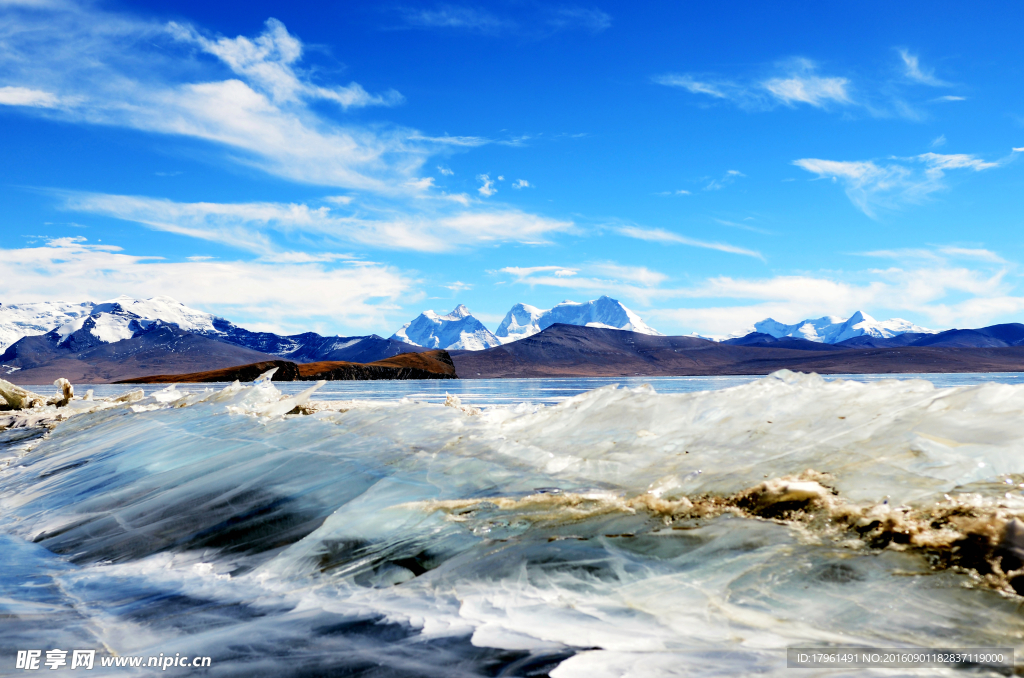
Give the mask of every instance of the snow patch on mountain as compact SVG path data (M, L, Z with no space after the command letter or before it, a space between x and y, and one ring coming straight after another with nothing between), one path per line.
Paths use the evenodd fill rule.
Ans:
M607 296L603 296L598 299L582 303L565 301L548 310L541 310L535 307L523 304L516 304L505 317L494 334L504 344L530 336L558 323L630 331L645 334L661 336L661 333L647 325L639 316L618 301Z
M500 345L501 341L490 332L469 310L466 306L460 304L452 311L445 315L439 315L430 310L426 311L392 335L390 339L432 349L461 350L481 350Z
M936 333L937 331L918 326L907 320L896 318L879 321L859 311L846 319L834 316L826 316L814 319L806 319L792 325L788 325L769 318L756 323L751 331L769 334L777 338L792 337L818 342L833 344L855 337L865 335L878 338L888 338L907 333Z

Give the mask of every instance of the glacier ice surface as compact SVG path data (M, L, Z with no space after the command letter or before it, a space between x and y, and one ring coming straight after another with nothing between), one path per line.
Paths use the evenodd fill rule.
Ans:
M792 645L1017 646L1023 629L1016 590L995 572L940 567L941 539L960 523L919 524L909 538L936 542L872 544L862 537L880 524L947 512L993 533L1005 568L1018 549L1024 508L1024 387L997 383L941 389L924 380L842 381L784 372L714 393L661 394L651 387L602 387L551 406L473 408L452 396L446 406L413 400L353 401L306 416L293 414L314 392L283 396L269 380L217 390L174 387L117 401L71 400L80 410L43 437L0 445L0 595L8 612L0 651L64 643L131 654L209 654L224 675L376 670L390 676L479 675L547 673L553 676L786 675L785 648ZM927 675L960 675L929 668Z

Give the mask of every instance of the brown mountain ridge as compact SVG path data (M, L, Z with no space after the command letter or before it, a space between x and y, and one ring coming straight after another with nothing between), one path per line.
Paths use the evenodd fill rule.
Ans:
M298 363L282 360L269 360L221 369L181 374L161 374L120 380L114 383L200 383L242 381L247 382L252 381L268 370L278 368L271 381L313 381L405 379L457 379L455 367L449 354L444 349L417 353L406 353L370 363L357 363L341 361L325 361L310 363Z

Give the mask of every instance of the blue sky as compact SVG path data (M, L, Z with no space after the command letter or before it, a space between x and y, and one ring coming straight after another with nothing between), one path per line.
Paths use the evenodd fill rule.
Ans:
M461 302L493 328L516 301L546 308L566 299L618 298L663 333L725 335L770 315L782 321L861 310L879 318L898 316L938 329L1024 320L1022 221L1024 209L1024 46L1019 35L1024 5L960 3L539 3L275 3L0 1L0 302L166 295L256 329L388 335L424 309L446 312Z

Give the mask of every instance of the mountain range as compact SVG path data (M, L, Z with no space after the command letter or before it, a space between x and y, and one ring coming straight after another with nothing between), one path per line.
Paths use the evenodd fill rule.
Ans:
M754 324L753 333L765 334L778 338L788 337L829 344L835 344L855 337L866 336L884 339L907 333L925 334L937 332L898 318L879 321L859 311L846 319L834 316L828 316L812 319L806 319L791 325L781 323L769 317Z
M497 378L668 376L701 375L766 375L781 369L824 374L1007 372L1024 371L1024 324L999 325L973 330L954 330L933 335L920 335L933 340L928 345L867 347L831 344L787 337L752 343L716 342L691 336L658 336L596 328L557 324L539 333L517 342L481 351L456 351L451 354L460 379ZM898 340L899 336L886 339L866 337L872 341L887 342Z
M33 336L44 336L47 342L33 343L31 353L39 358L44 345L54 361L99 346L141 337L154 325L172 325L185 332L258 352L262 356L280 357L297 362L312 362L323 360L370 362L409 352L418 352L426 349L385 339L376 335L348 337L325 337L313 332L289 335L250 331L222 318L190 308L169 297L159 296L145 301L122 296L115 299L98 303L69 304L62 302L43 302L24 304L0 305L0 336L4 342L0 347L0 362L10 368L27 368L23 361L24 349L11 352L18 342Z
M432 349L463 350L482 350L516 341L533 335L555 324L563 324L621 330L659 336L660 332L650 327L635 313L618 301L607 296L602 296L596 300L580 303L566 300L547 311L521 303L514 305L499 325L496 332L492 333L461 303L449 314L439 315L429 309L392 335L390 339Z
M533 364L524 374L563 373L554 368L574 341L579 355L568 362L582 365L580 374L608 371L625 374L636 359L604 346L610 341L639 348L671 343L686 339L701 349L709 369L751 369L772 352L784 351L788 365L816 360L830 360L829 365L847 364L857 349L999 349L1024 346L1024 325L1012 324L937 332L900 319L879 321L859 312L847 319L827 316L789 325L768 318L754 325L755 332L718 342L696 337L664 337L622 304L607 296L583 303L567 301L545 311L522 303L511 307L494 334L462 304L443 316L427 310L386 340L378 335L326 337L313 332L290 335L250 331L220 317L188 307L166 296L143 300L123 297L98 303L43 302L0 306L0 375L24 384L49 382L58 377L95 383L159 373L201 372L272 360L284 360L297 364L324 362L372 363L406 353L449 349L464 376L500 375L495 365L519 361ZM735 363L735 350L754 350L758 360ZM676 359L662 358L657 370L681 370ZM535 345L543 347L531 354L526 348ZM546 367L538 356L545 355L551 364ZM581 328L567 335L566 327ZM606 361L606 367L595 367L596 362Z

